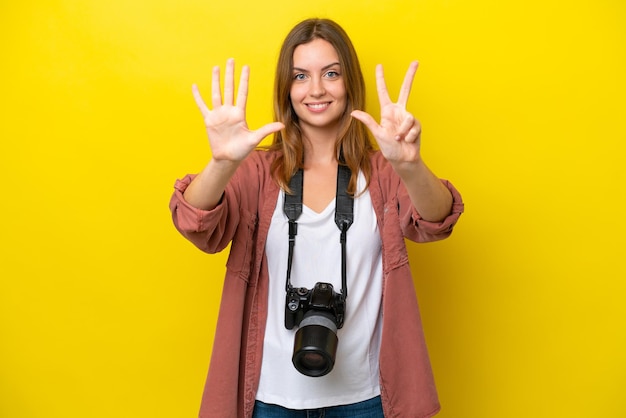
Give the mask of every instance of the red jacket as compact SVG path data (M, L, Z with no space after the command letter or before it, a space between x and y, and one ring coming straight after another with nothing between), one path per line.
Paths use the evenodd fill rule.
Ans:
M190 241L205 252L215 253L223 250L231 243L211 361L200 411L200 418L251 418L260 374L264 333L267 314L268 274L265 256L265 242L280 188L270 175L270 165L276 154L268 151L255 151L242 163L229 183L220 204L210 212L191 207L181 195L194 177L190 175L176 182L170 205L175 226ZM379 151L371 156L372 174L369 190L382 240L383 272L383 328L379 363L381 394L385 418L423 418L435 415L440 408L426 346L404 237L418 243L439 240L449 236L464 207L460 195L450 183L442 180L454 197L452 212L443 222L433 223L422 220L412 205L403 183Z

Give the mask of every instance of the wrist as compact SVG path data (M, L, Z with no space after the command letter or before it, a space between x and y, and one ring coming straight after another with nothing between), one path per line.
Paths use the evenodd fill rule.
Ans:
M416 159L418 160L412 161L402 161L390 162L395 172L402 178L413 178L422 171L427 168L425 164L421 158Z
M238 167L241 163L241 161L235 161L223 159L211 158L205 170L209 172L214 175L217 174L217 175L230 173L231 174L235 172Z

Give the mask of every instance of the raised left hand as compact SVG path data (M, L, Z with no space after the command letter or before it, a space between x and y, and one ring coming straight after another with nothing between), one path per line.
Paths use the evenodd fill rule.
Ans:
M406 74L396 104L391 101L385 82L383 68L380 64L376 67L376 82L381 111L381 119L380 124L369 114L360 110L354 110L350 115L365 124L374 136L384 157L392 164L399 164L416 162L420 160L421 126L419 122L406 108L414 77L419 63L415 61L410 64Z

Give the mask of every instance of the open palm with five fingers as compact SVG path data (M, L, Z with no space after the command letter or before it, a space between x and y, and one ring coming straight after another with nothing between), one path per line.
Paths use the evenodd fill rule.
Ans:
M284 125L278 122L269 123L256 130L249 130L246 120L246 106L248 90L249 66L244 66L241 73L239 86L235 102L235 91L234 80L235 64L234 59L229 59L227 63L224 81L224 94L222 99L220 80L220 68L217 66L213 68L212 79L211 110L201 96L197 86L193 84L193 95L196 103L202 114L208 135L213 160L220 161L240 162L257 147L260 142L267 136L282 129Z

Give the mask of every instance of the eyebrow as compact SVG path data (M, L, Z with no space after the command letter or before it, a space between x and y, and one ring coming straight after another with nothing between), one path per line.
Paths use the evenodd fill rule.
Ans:
M326 70L334 66L340 66L340 63L338 62L334 62L332 63L327 65L323 67L322 66L322 71ZM301 68L297 67L293 67L292 71L297 71L308 72L308 70Z

